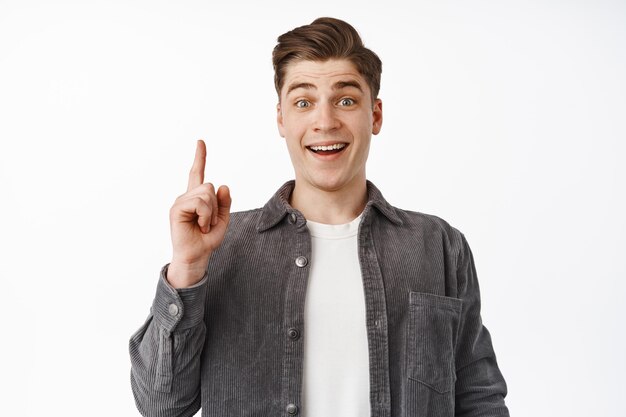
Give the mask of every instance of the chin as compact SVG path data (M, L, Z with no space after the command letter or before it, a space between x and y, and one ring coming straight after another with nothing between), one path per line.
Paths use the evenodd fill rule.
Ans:
M316 179L313 183L314 186L319 189L328 192L332 192L339 191L346 188L350 185L350 182L340 178L324 178L320 179Z

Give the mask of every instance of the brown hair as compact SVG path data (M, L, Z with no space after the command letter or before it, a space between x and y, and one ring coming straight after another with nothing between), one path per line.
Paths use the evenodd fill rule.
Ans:
M332 58L349 60L366 80L371 91L372 105L379 94L380 80L382 69L382 63L379 57L372 51L365 47L357 31L348 23L338 19L327 17L315 19L311 24L298 27L277 37L278 43L273 50L274 84L280 100L280 92L283 86L287 66L292 62L301 60L320 61L326 61Z

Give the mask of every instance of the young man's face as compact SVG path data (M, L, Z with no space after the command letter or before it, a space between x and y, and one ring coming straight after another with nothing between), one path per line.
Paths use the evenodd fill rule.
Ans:
M372 134L379 134L382 122L382 102L378 99L372 104L370 89L365 79L351 62L342 59L322 62L312 61L297 61L287 65L284 83L280 95L280 101L277 107L277 120L279 132L285 139L295 171L297 187L312 187L327 191L335 191L352 188L356 184L364 185L365 179L365 168Z

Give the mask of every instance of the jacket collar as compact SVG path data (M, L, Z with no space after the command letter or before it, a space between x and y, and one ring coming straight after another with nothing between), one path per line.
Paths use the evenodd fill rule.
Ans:
M301 216L301 214L289 204L289 198L295 186L295 180L291 180L283 184L279 189L263 207L261 216L257 224L257 231L262 232L271 228L278 224L286 215L293 213ZM396 208L392 206L385 200L380 191L373 183L367 180L367 185L368 201L364 210L366 215L370 206L376 207L382 214L395 224L400 225L403 223L398 214Z

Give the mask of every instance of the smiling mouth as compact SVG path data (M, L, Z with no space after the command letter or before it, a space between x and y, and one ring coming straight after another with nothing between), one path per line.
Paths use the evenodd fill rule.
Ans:
M324 155L329 155L338 153L343 151L347 147L347 143L334 143L336 144L325 145L307 146L307 149L317 154Z

